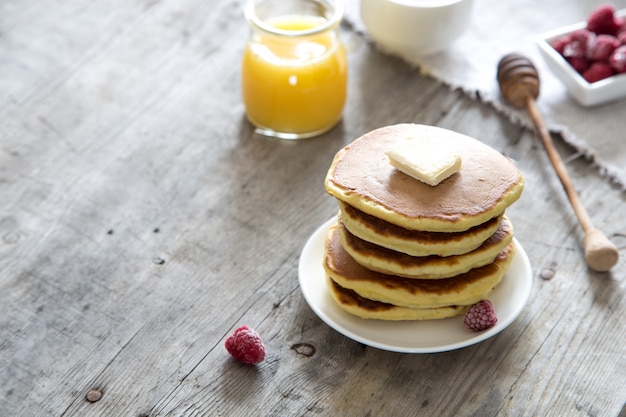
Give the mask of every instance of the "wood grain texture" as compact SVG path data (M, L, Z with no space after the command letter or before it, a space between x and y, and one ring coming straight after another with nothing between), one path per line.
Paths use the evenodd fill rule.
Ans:
M624 252L626 241L625 196L557 140L573 180L594 221L619 246L622 261L610 274L595 273L585 267L576 218L535 134L510 123L487 106L424 76L400 61L381 54L344 26L350 69L349 99L342 124L322 137L293 143L256 136L244 118L239 86L239 61L248 30L241 15L242 1L128 1L106 2L7 0L0 5L0 289L0 416L389 416L412 415L469 416L618 416L626 399ZM430 123L476 137L514 159L526 178L523 198L507 211L534 267L532 297L519 318L499 335L480 344L447 353L420 355L397 354L363 346L330 329L313 313L300 293L296 274L300 252L308 236L337 210L336 202L323 191L323 178L336 150L373 128L400 122ZM223 349L224 338L238 325L249 324L262 334L269 354L265 362L254 368L238 365ZM85 395L94 388L103 392L100 401L86 402ZM543 270L555 271L552 281L538 278Z

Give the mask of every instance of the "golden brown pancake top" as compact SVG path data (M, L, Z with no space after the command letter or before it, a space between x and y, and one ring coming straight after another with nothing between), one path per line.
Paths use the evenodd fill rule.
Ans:
M337 153L326 177L326 189L333 196L370 214L401 226L413 229L450 231L467 229L502 213L504 209L520 197L523 186L523 179L518 169L507 157L485 144L468 136L435 127L411 124L398 124L377 129L360 137ZM391 165L385 151L407 137L434 133L440 135L444 130L446 135L442 141L461 155L462 165L460 171L446 179L436 186L430 186L403 173Z

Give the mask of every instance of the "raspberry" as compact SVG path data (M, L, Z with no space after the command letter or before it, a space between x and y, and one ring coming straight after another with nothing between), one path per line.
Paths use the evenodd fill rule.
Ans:
M255 365L262 362L265 358L265 347L259 334L253 329L245 325L236 329L233 334L228 337L225 342L225 347L230 354L238 361L247 365Z
M609 62L612 68L618 73L626 73L626 45L622 45L616 49L610 57Z
M560 54L563 55L565 48L570 42L571 40L569 35L564 35L555 39L551 42L551 46Z
M493 327L497 322L497 318L493 304L488 300L482 300L473 305L465 312L464 323L468 329L478 332Z
M621 34L625 33L626 31L626 17L622 18L618 18L618 21L620 24L619 28L617 30L616 36L619 38Z
M591 44L592 44L595 37L595 34L585 29L581 29L571 33L569 36L569 42L565 44L562 55L567 58L570 57L582 57L586 56Z
M609 64L605 62L594 62L582 75L585 80L590 83L593 83L609 77L613 75L613 70Z
M599 7L592 12L587 20L586 28L577 30L571 33L560 36L551 42L552 47L564 57L572 67L590 83L607 78L617 73L626 73L626 44L626 19L616 16L614 7L610 5L605 5Z
M594 10L587 19L587 30L599 34L606 34L615 35L620 27L622 22L615 16L615 9L610 5L603 5Z
M590 62L586 57L569 57L571 58L567 58L567 60L572 67L579 73L581 74L586 70L588 69L591 63Z
M596 61L607 61L613 52L620 44L619 40L615 37L611 35L600 34L594 40L588 53L589 59Z
M624 17L616 17L616 22L619 23L619 27L617 30L617 34L618 34L626 30L626 16L622 16Z

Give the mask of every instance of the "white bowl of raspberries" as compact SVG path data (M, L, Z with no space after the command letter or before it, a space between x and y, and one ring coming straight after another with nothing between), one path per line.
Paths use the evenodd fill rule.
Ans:
M551 31L540 35L537 41L540 50L552 72L564 83L570 93L582 106L593 106L626 97L626 9L617 11L610 5L602 5L593 11L586 21Z

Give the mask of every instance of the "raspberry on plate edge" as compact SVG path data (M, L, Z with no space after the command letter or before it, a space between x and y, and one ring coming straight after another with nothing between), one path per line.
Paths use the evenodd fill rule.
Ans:
M493 304L490 300L484 299L469 307L464 316L464 323L467 328L473 331L479 332L493 327L498 321Z

